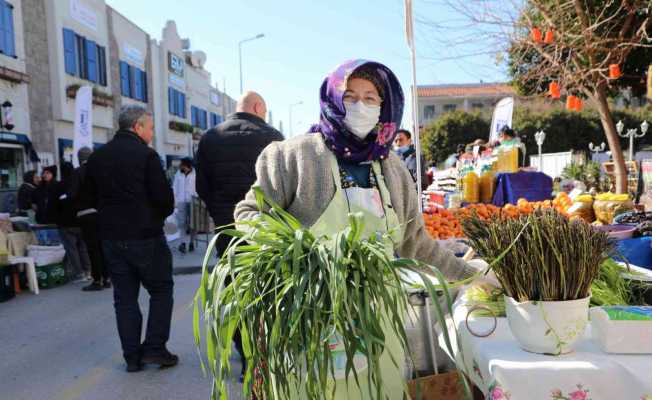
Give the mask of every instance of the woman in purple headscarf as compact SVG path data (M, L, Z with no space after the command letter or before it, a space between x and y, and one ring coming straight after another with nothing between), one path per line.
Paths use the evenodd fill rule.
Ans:
M317 233L328 234L348 225L348 212L364 212L366 219L364 223L378 231L383 225L386 231L394 231L394 251L401 257L417 259L436 266L451 280L469 276L474 270L428 236L418 206L417 192L409 172L398 157L390 151L403 114L404 96L399 81L391 70L380 63L363 60L350 60L337 67L323 82L320 92L320 122L313 126L309 134L270 144L259 157L256 167L257 181L255 185L260 187L267 196L293 215L305 226ZM252 190L235 208L235 221L249 220L259 212L254 194Z
M313 126L309 134L270 144L259 157L256 167L257 185L268 197L293 215L316 235L331 235L348 227L348 213L363 213L366 236L389 232L394 252L401 257L417 259L436 266L451 280L470 276L475 270L443 248L428 236L418 206L418 200L413 179L399 157L390 151L403 114L404 96L398 80L391 70L380 63L353 59L342 64L324 80L320 92L321 113L319 123ZM235 222L253 219L259 213L254 193L250 191L244 200L235 207ZM391 398L401 398L403 387L400 370L384 375L397 377L386 388ZM365 398L364 394L353 394L346 384L336 383L338 398L347 399ZM388 369L393 364L387 359Z

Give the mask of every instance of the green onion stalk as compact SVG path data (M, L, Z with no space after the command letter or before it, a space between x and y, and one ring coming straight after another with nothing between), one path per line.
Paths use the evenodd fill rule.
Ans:
M219 233L232 237L231 244L210 272L208 266L218 235L210 242L204 261L201 283L194 299L193 320L195 341L204 371L208 370L212 378L212 399L228 399L227 382L230 375L231 344L236 328L240 330L247 367L242 388L243 398L272 399L308 398L313 399L329 399L333 397L335 372L329 341L337 336L343 344L346 355L345 380L360 386L360 374L366 374L368 395L374 399L386 399L379 359L384 351L390 350L384 345L387 335L395 335L407 353L409 349L404 324L408 303L405 288L408 284L402 271L412 271L418 274L432 299L438 298L438 292L443 292L446 300L446 309L433 300L438 321L443 328L444 341L450 354L455 354L444 318L445 313L452 313L452 300L445 278L437 268L409 259L394 259L385 237L363 238L363 219L361 215L350 214L348 228L331 236L316 237L296 219L277 205L264 198L262 191L256 187L255 191L260 213L253 221L241 222L243 229L226 229ZM358 371L352 360L356 354L362 354L368 363L366 371ZM467 398L471 398L471 391L462 366L461 381ZM404 362L402 354L390 354L395 367ZM203 344L206 359L202 356L202 329L199 315L203 315ZM429 276L435 276L441 284L434 285Z

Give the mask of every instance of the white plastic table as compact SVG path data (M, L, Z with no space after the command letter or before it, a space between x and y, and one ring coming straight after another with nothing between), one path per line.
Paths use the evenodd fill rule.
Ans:
M457 327L462 345L462 353L457 349L455 335L451 334L456 359L459 363L462 359L473 383L480 388L489 400L518 400L522 399L543 400L597 400L606 399L633 400L652 400L652 355L620 355L604 353L592 339L590 323L583 339L579 341L574 352L566 355L554 356L530 353L522 350L511 333L506 318L498 318L496 331L488 337L482 338L471 335L464 324L468 309L464 293L455 302L453 317L448 320L448 331L452 333L453 323ZM493 325L493 318L472 316L468 320L472 330L477 333L488 332ZM438 335L442 348L446 349L442 335Z
M21 264L25 266L28 284L30 290L35 294L39 294L38 280L36 274L34 258L30 257L19 257L9 256L9 263L14 265Z

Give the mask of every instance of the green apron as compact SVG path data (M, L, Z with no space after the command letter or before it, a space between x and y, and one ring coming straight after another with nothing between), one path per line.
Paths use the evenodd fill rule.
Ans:
M369 237L376 234L390 232L392 243L397 244L402 241L403 232L397 216L391 205L390 195L384 180L379 162L372 162L372 169L378 185L378 189L374 188L367 189L359 188L342 189L338 163L336 158L331 155L331 167L336 189L335 195L324 212L310 229L315 235L333 235L349 226L348 213L362 213L364 217L364 237ZM354 360L358 373L360 384L359 390L351 373L348 386L344 378L346 359L346 355L343 344L336 337L331 340L335 370L336 399L348 400L369 399L366 356L360 355L355 355ZM405 353L398 338L392 333L390 329L386 329L386 350L380 358L385 395L390 399L403 399L404 385ZM392 354L399 366L395 366L387 350Z

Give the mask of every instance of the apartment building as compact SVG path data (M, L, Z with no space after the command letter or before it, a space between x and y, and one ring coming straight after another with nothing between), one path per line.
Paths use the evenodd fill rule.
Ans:
M30 75L27 73L23 19L23 0L0 0L0 208L11 207L12 201L15 205L15 196L11 196L22 182L22 176L26 168L36 159L32 144L32 137L30 121L29 93Z
M482 83L478 84L454 84L432 85L417 85L419 116L419 124L423 126L427 125L435 120L444 113L457 110L472 111L478 111L487 115L490 119L494 107L497 102L504 97L515 96L515 92L513 88L506 83Z

